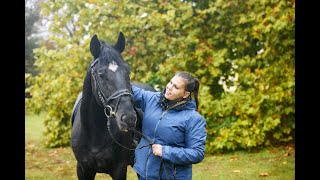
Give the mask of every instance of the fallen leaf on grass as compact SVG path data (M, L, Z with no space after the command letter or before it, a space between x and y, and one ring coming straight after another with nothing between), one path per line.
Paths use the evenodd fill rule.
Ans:
M267 161L271 162L275 161L275 159L270 159Z
M235 156L233 156L229 159L232 160L237 160L237 157Z
M280 151L277 149L273 149L269 152L272 153L276 153Z
M240 170L235 170L232 172L239 173L240 173Z
M58 156L60 154L56 151L58 150L53 150L55 151L52 151L47 155L52 156Z
M264 176L269 176L269 174L264 172L259 174L261 175L260 176L266 177Z
M65 162L62 160L55 160L54 163L57 164L61 164Z

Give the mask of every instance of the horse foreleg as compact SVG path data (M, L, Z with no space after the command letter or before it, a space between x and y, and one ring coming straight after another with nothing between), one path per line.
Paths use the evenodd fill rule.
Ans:
M96 171L92 169L85 165L86 164L80 163L78 161L77 166L77 174L78 180L93 180L95 179Z
M122 164L117 164L117 167L113 168L112 173L109 175L111 176L113 180L126 180L127 174L127 163L120 163Z

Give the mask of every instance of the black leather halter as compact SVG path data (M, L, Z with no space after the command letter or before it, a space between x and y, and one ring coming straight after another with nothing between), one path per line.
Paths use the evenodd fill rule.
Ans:
M108 118L112 117L115 118L116 114L119 104L121 97L125 95L130 95L131 100L133 96L132 91L131 91L127 89L122 89L117 91L107 98L103 93L101 89L101 86L98 80L97 79L97 73L94 68L94 65L98 62L99 58L98 58L94 60L90 66L91 68L91 74L95 82L97 89L98 96L104 108L104 112L105 114ZM113 109L109 104L111 100L117 99L118 98L116 105ZM109 114L106 112L109 111Z

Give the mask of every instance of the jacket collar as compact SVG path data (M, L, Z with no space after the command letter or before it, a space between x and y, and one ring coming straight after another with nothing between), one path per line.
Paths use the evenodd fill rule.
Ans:
M159 102L160 106L164 111L168 109L182 110L187 109L196 109L196 106L195 101L193 101L189 95L187 98L171 101L165 98L164 93L165 95L165 89L160 93L160 97Z

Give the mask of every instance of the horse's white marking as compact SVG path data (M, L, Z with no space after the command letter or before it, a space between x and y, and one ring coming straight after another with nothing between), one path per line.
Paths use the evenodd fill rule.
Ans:
M119 67L115 61L111 61L113 62L109 63L109 67L108 68L114 72L116 71L118 67Z

